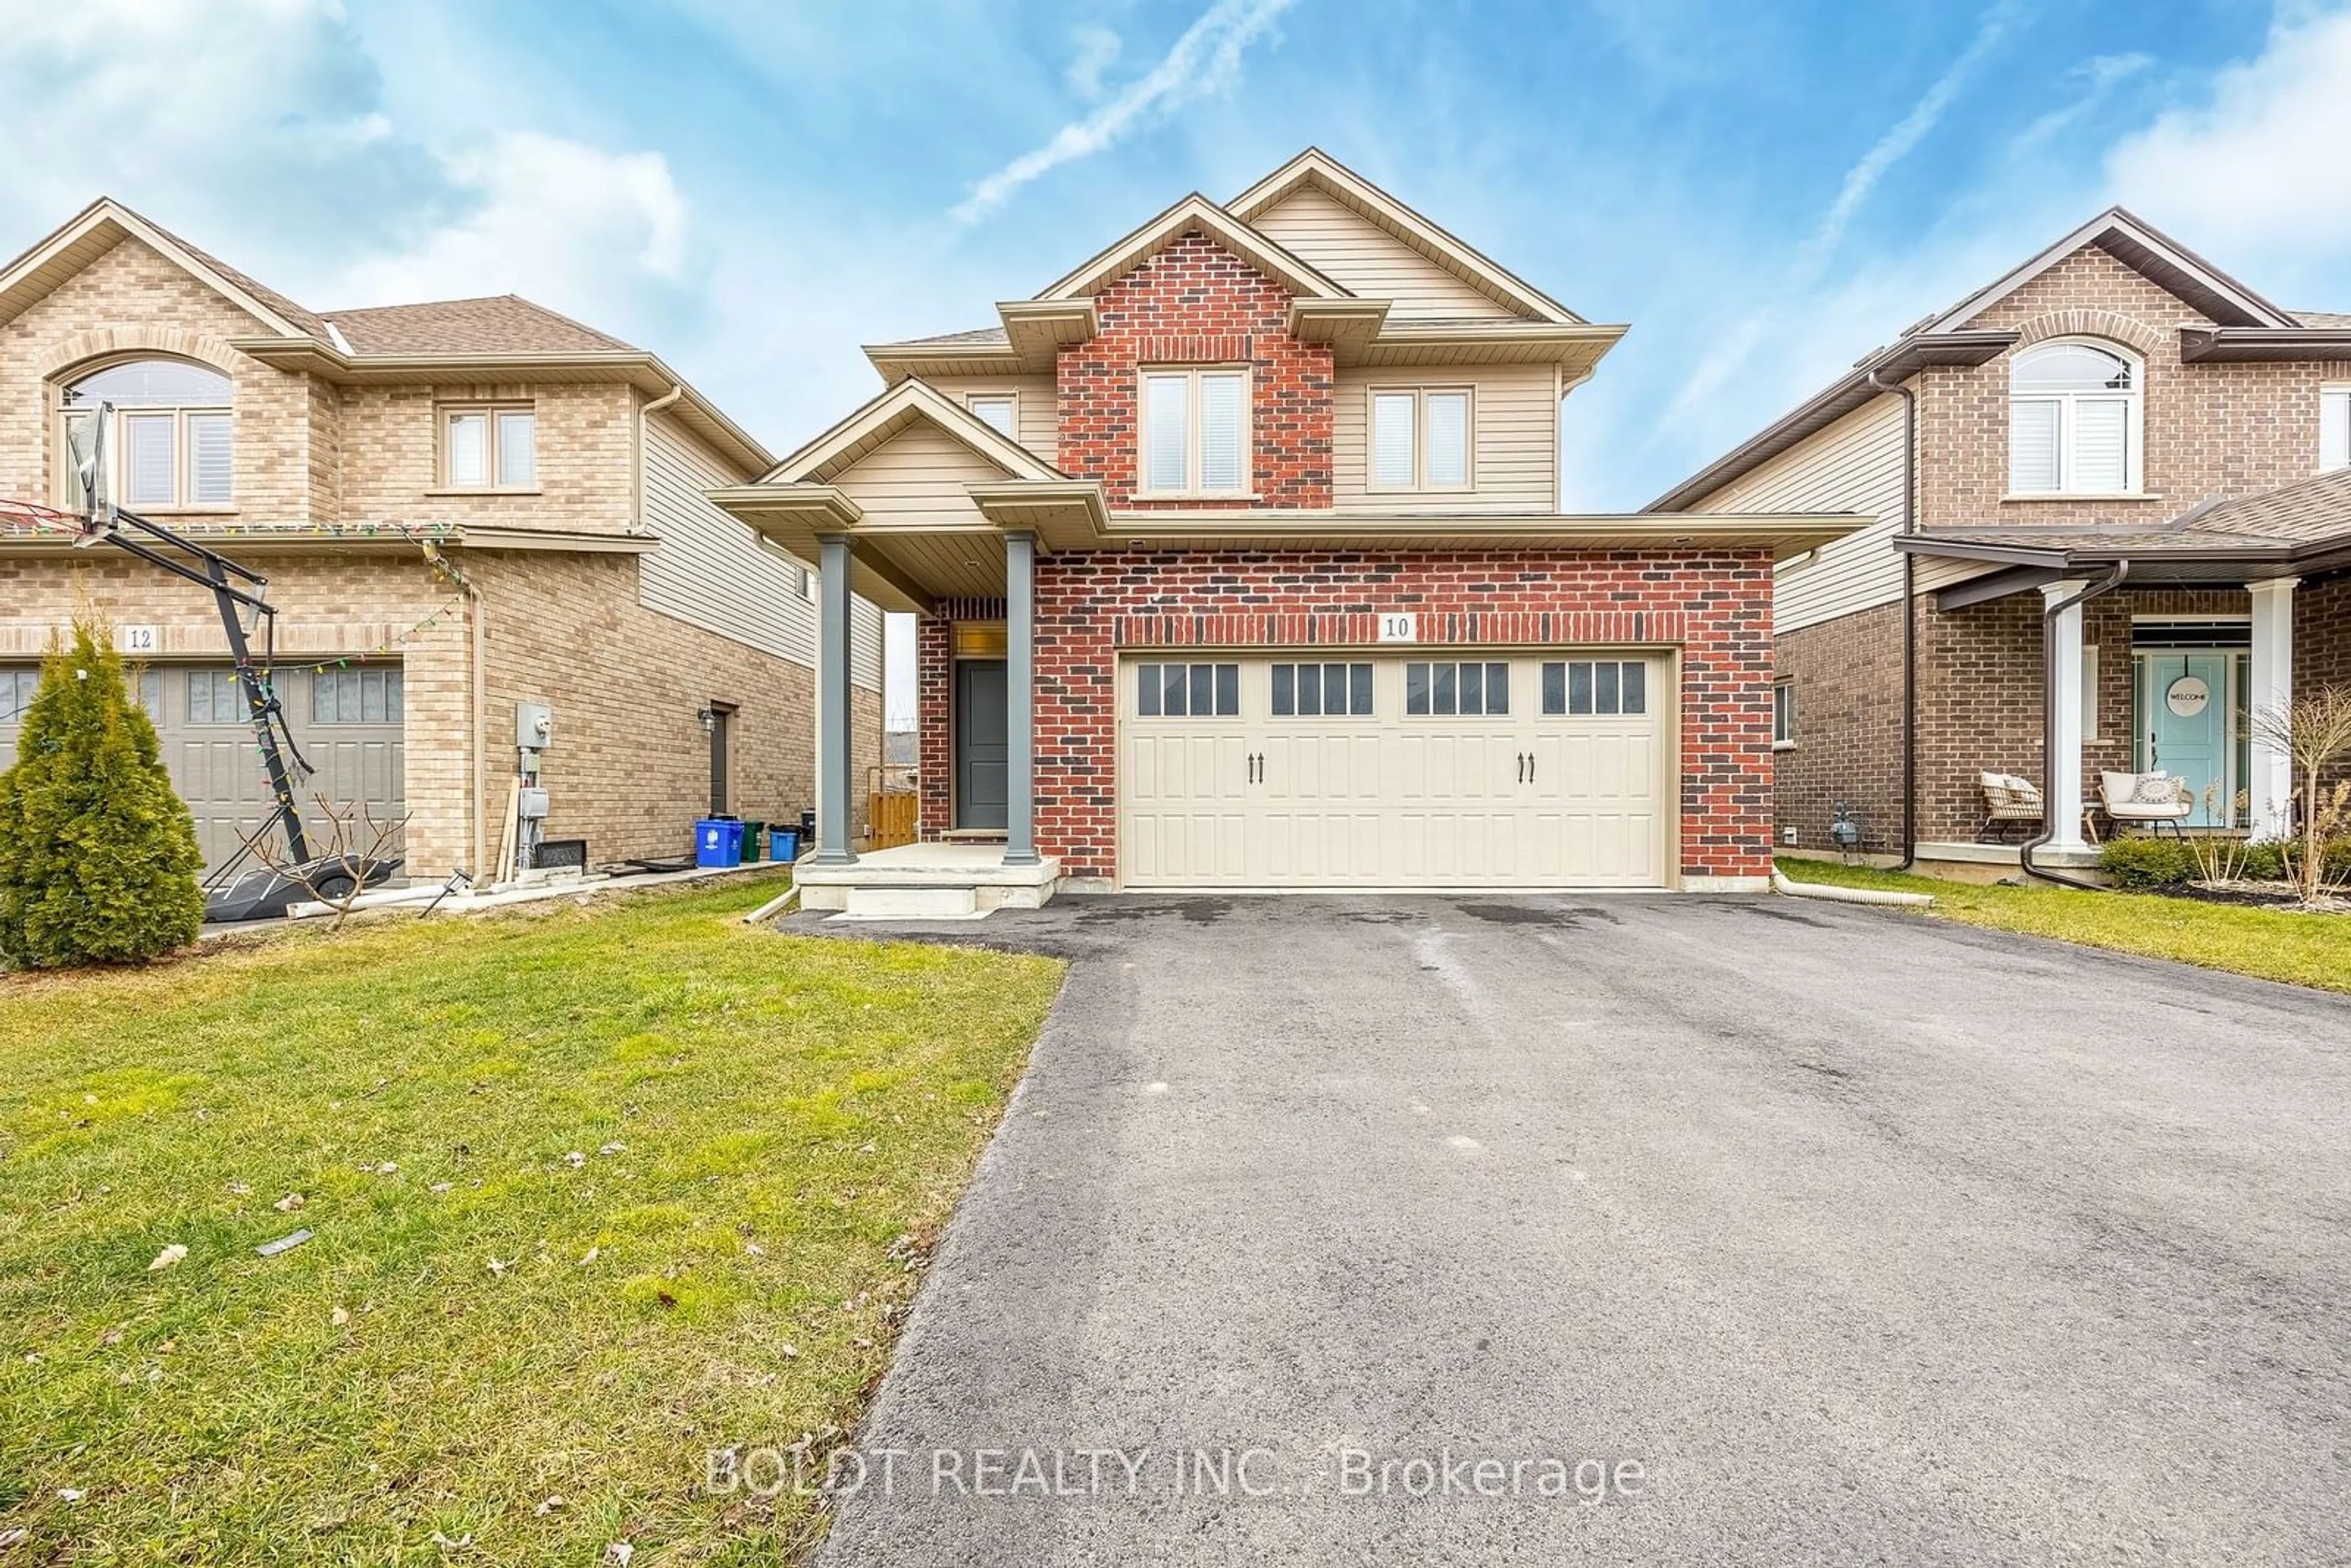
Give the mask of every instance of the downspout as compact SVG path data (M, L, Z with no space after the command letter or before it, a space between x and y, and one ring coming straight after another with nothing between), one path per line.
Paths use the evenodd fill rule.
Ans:
M1901 767L1902 857L1892 869L1897 872L1908 871L1916 863L1917 768L1915 556L1907 551L1897 551L1901 558L1902 601L1901 715L1902 718ZM1904 496L1902 533L1917 532L1917 394L1905 384L1885 382L1878 370L1871 369L1866 381L1875 391L1900 395L1904 402Z
M668 392L642 405L635 426L632 484L632 515L636 532L648 531L645 512L645 455L650 416L670 407L682 398L685 389L683 383L674 383Z
M2106 891L2100 884L2036 866L2032 853L2054 839L2059 826L2048 799L2057 748L2058 707L2056 699L2059 666L2054 627L2059 615L2119 586L2129 573L2129 561L2119 559L2105 579L2068 598L2043 607L2043 788L2044 806L2043 829L2020 846L2020 865L2028 875L2083 891Z

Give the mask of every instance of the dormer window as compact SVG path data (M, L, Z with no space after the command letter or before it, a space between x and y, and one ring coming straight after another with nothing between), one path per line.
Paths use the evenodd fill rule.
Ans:
M1248 371L1238 369L1145 370L1141 378L1141 467L1137 494L1146 497L1229 497L1247 494L1249 479Z
M61 393L61 497L69 507L84 505L75 471L91 449L101 405L111 409L105 441L107 472L100 480L119 504L138 510L160 511L228 507L233 501L233 394L229 378L210 367L180 360L126 361L104 367L68 385Z
M2091 341L2061 340L2040 344L2017 355L2011 363L2010 493L2020 496L2113 496L2135 494L2141 489L2142 396L2140 367L2136 359L2113 347Z

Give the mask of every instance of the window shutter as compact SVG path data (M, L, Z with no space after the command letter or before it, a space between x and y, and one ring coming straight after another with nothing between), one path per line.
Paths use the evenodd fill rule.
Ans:
M1176 493L1188 488L1188 377L1182 375L1155 375L1144 378L1144 421L1146 444L1144 486L1149 491Z
M1246 487L1242 472L1245 420L1242 376L1233 371L1200 375L1200 489L1213 492L1239 491Z
M175 502L174 415L167 414L125 415L122 420L127 498L131 506L171 506Z
M517 487L529 486L535 483L535 418L529 412L498 413L497 482L502 486Z
M190 447L190 501L198 504L225 504L232 498L233 476L231 416L225 413L192 413L186 417Z
M1414 417L1416 399L1412 393L1375 393L1374 400L1374 432L1373 445L1374 482L1382 487L1410 488L1414 483Z
M2060 488L2058 456L2059 402L2050 400L2013 400L2011 412L2010 449L2011 465L2010 490L2018 494L2054 492Z
M2351 467L2351 390L2334 390L2322 392L2322 426L2320 465L2322 473Z
M476 486L487 484L486 415L475 413L450 416L446 434L448 483L455 486Z
M2066 487L2074 492L2091 494L2120 493L2127 489L2128 401L2122 399L2085 398L2075 401L2072 475Z
M1426 395L1426 484L1432 486L1465 486L1468 482L1468 396L1461 392L1433 392Z

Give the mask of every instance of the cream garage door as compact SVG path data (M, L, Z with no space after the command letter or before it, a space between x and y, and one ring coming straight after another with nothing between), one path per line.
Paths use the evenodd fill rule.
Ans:
M1428 653L1304 657L1198 653L1185 660L1134 655L1121 666L1121 862L1128 887L1316 889L1663 886L1670 792L1665 767L1669 694L1663 658L1597 652L1532 655L1447 650L1443 659Z

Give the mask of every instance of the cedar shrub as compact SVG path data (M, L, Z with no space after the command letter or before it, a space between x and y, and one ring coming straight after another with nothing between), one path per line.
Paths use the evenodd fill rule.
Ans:
M75 619L70 645L53 643L18 737L18 761L0 778L0 959L22 968L141 962L194 941L205 907L197 879L203 864L193 817L170 783L152 722L130 695L110 634L93 616Z

